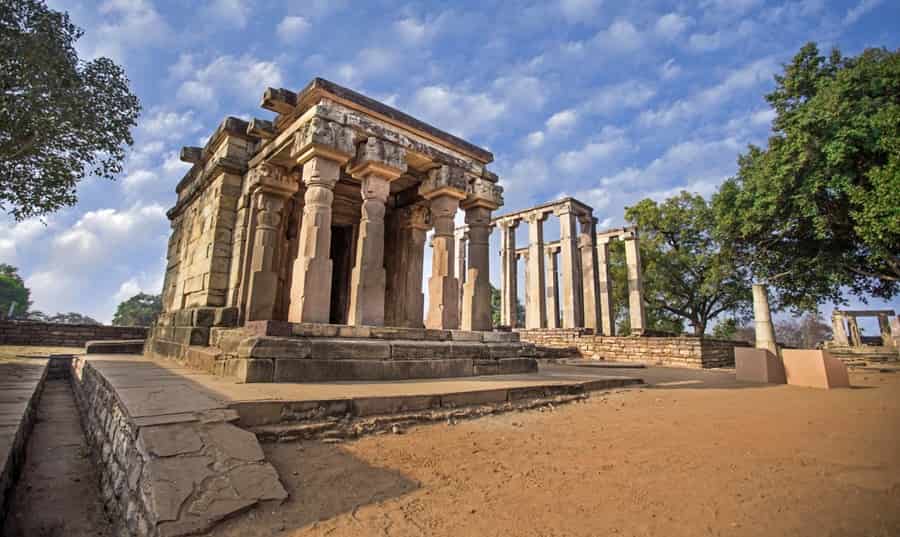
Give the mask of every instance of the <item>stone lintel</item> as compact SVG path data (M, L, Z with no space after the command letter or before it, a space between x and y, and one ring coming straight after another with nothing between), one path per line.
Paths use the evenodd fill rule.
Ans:
M261 108L272 111L279 114L288 114L292 112L296 106L297 102L297 94L292 91L282 88L274 88L268 87L264 92L260 105Z
M267 163L262 163L249 171L248 176L248 181L251 188L259 188L264 191L283 196L288 197L298 191L300 179L299 174L295 173L286 173L282 167L277 166Z
M353 130L340 124L317 117L313 117L299 128L294 134L290 155L298 164L302 164L316 156L322 156L338 162L342 165L347 163L356 153L355 141L356 135Z
M276 134L275 129L271 121L256 118L252 118L249 123L247 130L247 134L263 139L267 140L275 137Z
M187 163L194 164L200 161L202 157L202 153L203 149L199 147L190 146L186 146L181 148L179 158L180 156L180 161Z
M572 197L566 197L561 199L552 201L529 208L520 210L515 212L497 216L492 219L492 223L495 224L505 220L520 220L524 218L526 214L539 211L550 212L556 213L559 207L568 205L575 214L593 213L593 208L582 202Z
M362 178L368 175L376 175L390 181L397 179L407 171L406 154L405 149L395 144L374 138L368 138L365 143L358 146L355 159L349 171L354 178Z

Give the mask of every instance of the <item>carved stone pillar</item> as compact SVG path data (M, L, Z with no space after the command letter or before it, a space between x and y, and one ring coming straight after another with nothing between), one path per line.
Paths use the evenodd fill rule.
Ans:
M303 164L302 177L306 189L304 197L305 202L299 237L299 252L292 271L291 305L289 311L289 322L306 322L329 323L332 274L332 263L330 250L333 189L339 178L340 163L325 157L315 157Z
M546 311L547 327L555 329L560 327L560 318L559 297L558 292L559 284L558 265L557 254L559 250L558 246L545 247L546 257L545 265L546 269Z
M759 284L752 285L754 317L755 319L755 347L759 349L763 349L767 350L777 357L778 353L773 324L772 323L767 293L766 286Z
M633 335L639 335L643 334L646 324L642 287L641 265L637 232L636 231L629 237L625 237L625 248L629 296L629 305L630 333Z
M849 344L849 341L847 333L845 319L843 314L836 311L832 315L832 329L833 333L832 340L835 344L845 346Z
M539 211L527 215L526 220L529 225L529 252L526 270L528 277L526 308L526 328L530 329L546 327L545 282L544 265L543 223L546 218L546 213Z
M603 335L607 336L611 336L615 335L615 313L613 309L612 283L609 272L609 237L597 238L598 299L599 301L601 320L600 318L600 330Z
M424 264L424 253L427 230L431 227L428 223L428 208L423 205L417 205L404 209L405 213L401 218L402 234L406 244L404 248L406 255L405 280L405 313L402 326L420 328L424 326L424 295L422 291L422 287Z
M467 255L468 229L465 227L455 229L455 245L454 250L456 255L454 273L458 280L459 286L459 304L463 305L464 294L467 272ZM462 326L463 308L460 306L460 326Z
M886 347L892 347L894 343L891 330L889 318L887 314L879 313L877 317L878 321L880 334L882 341L882 345Z
M570 204L564 204L557 207L555 211L560 220L560 241L561 289L563 328L576 328L583 327L583 302L581 268L576 239L576 216Z
M285 176L284 169L270 164L262 163L249 172L249 187L253 192L256 224L253 239L253 253L250 266L249 290L246 316L247 320L273 320L279 290L279 275L276 259L280 246L280 228L285 200L298 189L297 177L293 175Z
M516 231L518 220L505 220L498 223L501 234L501 324L514 328L518 326L517 307L517 277Z
M490 297L491 293L489 275L489 245L491 209L478 205L466 207L466 215L468 251L468 267L466 273L466 280L463 285L462 320L461 329L475 331L488 331L492 329Z
M361 194L363 199L355 264L351 274L350 305L347 324L354 325L383 326L385 317L385 303L386 275L384 265L385 230L384 225L385 206L390 190L390 183L406 171L405 150L395 145L370 137L366 143L360 145L355 163L350 172L355 177L361 179Z
M579 217L581 232L578 237L578 245L581 257L583 299L584 315L584 326L598 332L600 328L599 315L597 256L595 245L595 224L594 219L590 214Z
M453 275L454 245L454 219L461 199L465 199L466 181L462 170L445 165L430 171L428 180L424 182L420 188L420 194L430 201L430 209L434 233L432 240L433 257L432 262L432 274L428 282L429 296L429 307L425 324L427 328L442 329L455 329L459 326L458 279Z
M862 346L862 339L861 334L856 316L849 316L848 319L849 334L850 342L851 346L857 347Z

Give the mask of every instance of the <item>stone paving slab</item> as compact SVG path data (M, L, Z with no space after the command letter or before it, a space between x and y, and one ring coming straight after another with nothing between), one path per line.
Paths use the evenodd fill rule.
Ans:
M0 362L0 419L0 528L3 524L10 492L14 486L20 472L23 461L25 447L33 422L35 411L46 372L48 362L47 358L16 358L11 360Z

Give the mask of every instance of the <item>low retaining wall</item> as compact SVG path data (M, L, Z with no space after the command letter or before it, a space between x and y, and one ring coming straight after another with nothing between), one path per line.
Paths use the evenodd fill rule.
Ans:
M591 330L581 329L533 329L518 331L522 340L531 342L538 346L556 348L576 348L581 357L614 361L651 363L668 366L699 368L729 367L734 365L734 348L750 346L744 342L712 339L688 336L674 337L651 337L605 336L595 335Z
M81 325L57 323L49 323L33 321L8 321L0 321L0 344L9 345L29 345L82 347L86 342L93 340L113 340L146 339L148 327L127 327L100 325Z
M32 359L34 363L26 365L16 362L0 364L0 388L7 397L0 405L0 429L3 433L0 437L0 531L3 528L12 492L21 473L24 462L26 446L36 418L37 407L48 373L47 360Z

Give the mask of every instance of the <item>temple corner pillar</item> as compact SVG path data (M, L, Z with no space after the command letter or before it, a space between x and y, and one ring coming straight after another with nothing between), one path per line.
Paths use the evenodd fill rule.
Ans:
M465 212L468 248L466 277L463 285L462 302L461 329L472 331L488 331L492 330L489 244L491 213L498 206L466 200L462 205Z
M764 284L753 284L752 288L753 298L753 306L755 325L755 348L768 350L774 355L778 355L777 343L775 338L774 327L772 323L767 290Z
M547 328L556 329L560 327L559 288L559 279L557 254L559 251L559 246L547 246L545 249L546 257L545 261L546 277L546 310Z
M596 219L590 214L584 214L579 217L581 228L577 243L580 251L581 262L584 318L584 327L593 329L595 333L599 333L601 329L598 294L598 264L596 248L595 225Z
M642 335L646 327L646 315L644 306L643 295L640 252L637 231L633 231L630 235L624 237L627 269L629 303L630 335Z
M545 288L543 224L547 216L546 212L540 210L528 214L525 218L529 225L529 234L528 257L526 268L527 275L526 312L525 324L527 329L545 328L547 324L546 317L546 292Z

